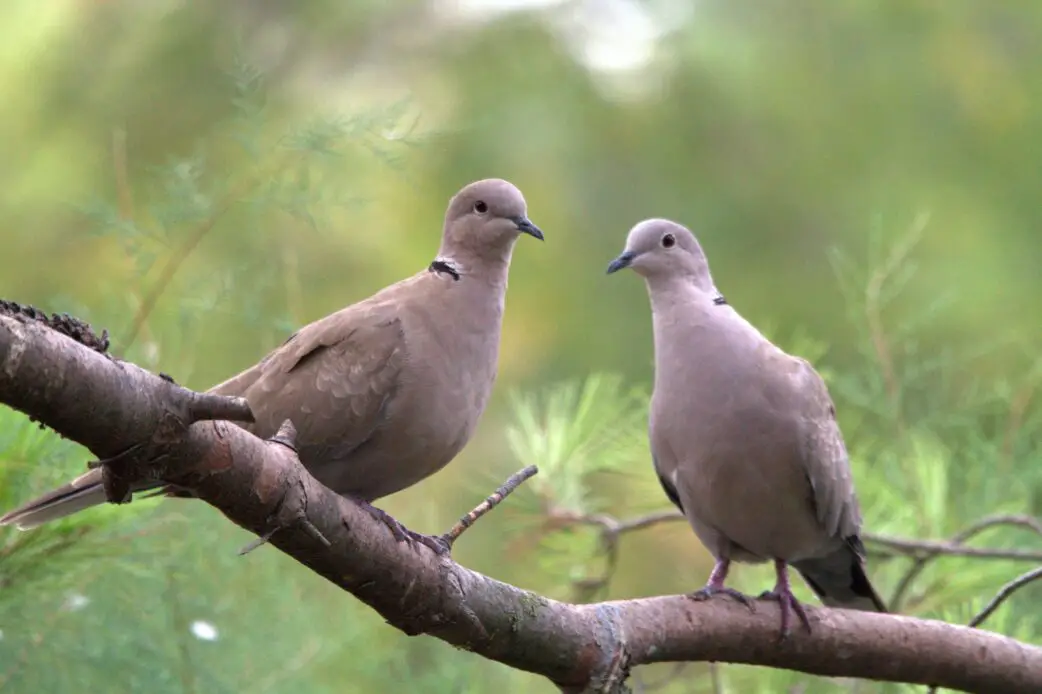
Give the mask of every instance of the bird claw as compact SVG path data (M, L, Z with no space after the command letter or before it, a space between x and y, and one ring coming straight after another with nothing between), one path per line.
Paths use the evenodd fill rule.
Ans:
M730 597L746 607L752 609L753 605L749 597L735 589L724 586L718 586L706 585L706 586L687 595L688 598L694 601L705 601L710 599L716 595L725 595Z
M430 549L438 556L448 556L451 552L451 546L443 536L431 536L408 529L398 521L385 513L384 524L389 526L398 543L410 543L415 548L416 544L421 544Z
M447 540L442 536L432 536L419 533L406 529L405 531L410 540L422 544L432 550L438 556L448 556L451 552L451 546Z
M367 502L360 502L363 508L376 520L384 524L391 532L395 540L399 543L406 543L415 548L416 544L421 544L432 550L438 556L447 556L451 551L451 545L443 536L430 536L410 530L389 514Z
M780 636L783 641L791 635L791 615L793 611L809 633L812 629L809 618L804 607L788 589L763 591L756 599L778 601L781 614L781 632Z

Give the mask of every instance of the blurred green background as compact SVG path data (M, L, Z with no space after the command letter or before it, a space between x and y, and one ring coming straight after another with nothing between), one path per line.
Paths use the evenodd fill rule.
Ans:
M456 560L501 579L563 599L620 598L691 590L703 584L712 561L684 524L664 524L624 538L610 584L585 591L605 561L594 531L547 522L549 513L603 511L624 518L668 507L652 473L643 432L653 355L647 299L637 277L602 274L632 224L648 216L674 217L697 232L728 301L787 349L813 360L829 381L852 456L868 532L940 539L991 513L1039 513L1042 500L1039 317L1042 306L1042 5L1023 2L950 1L605 0L249 1L9 0L0 29L0 297L80 316L111 332L116 353L201 390L253 363L294 329L427 266L435 251L447 198L471 179L504 176L521 187L546 243L521 239L514 257L496 393L476 437L453 466L381 504L412 528L439 533L522 464L541 464L541 474L459 541ZM30 534L0 529L0 692L371 692L553 692L549 684L425 638L406 638L367 609L269 547L237 558L249 537L200 502L155 502L105 508ZM0 499L5 509L82 470L89 454L5 408L0 414ZM1031 564L946 558L932 563L904 594L903 612L964 622L1002 585ZM638 669L640 692L881 692L907 689L735 666ZM1041 590L1028 588L987 623L986 627L1042 644ZM875 554L869 571L889 599L907 568L908 560ZM1042 539L1001 527L975 541L984 546L1042 550ZM740 567L735 585L754 594L771 585L769 567Z

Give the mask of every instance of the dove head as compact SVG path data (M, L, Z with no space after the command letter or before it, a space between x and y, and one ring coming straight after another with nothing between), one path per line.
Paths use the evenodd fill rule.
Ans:
M684 226L666 219L648 219L637 224L629 232L624 250L607 268L608 275L624 268L630 268L650 282L660 280L685 279L704 291L713 291L714 287L705 254L694 235Z
M449 260L486 259L491 260L508 258L515 242L522 233L543 240L543 232L528 219L525 199L519 189L507 181L500 179L485 179L467 185L452 198L447 209L442 244L438 257Z

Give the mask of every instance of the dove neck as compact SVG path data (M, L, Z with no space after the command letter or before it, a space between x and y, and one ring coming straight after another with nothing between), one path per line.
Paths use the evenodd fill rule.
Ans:
M453 334L463 341L453 349L463 350L462 344L469 344L478 350L478 355L483 355L488 344L497 345L504 311L509 261L470 256L458 253L451 255L439 253L430 270L439 274L445 291L441 293L442 308L453 315Z
M436 262L440 262L452 268L458 275L460 281L488 285L495 287L506 287L508 273L512 250L512 246L503 250L489 249L483 249L480 253L468 248L441 247L436 257Z
M665 345L681 343L688 344L693 333L698 333L702 327L712 322L714 318L724 307L714 304L714 298L720 294L714 289L707 291L685 278L663 278L653 281L649 279L647 283L652 312L654 338L657 350Z
M653 275L645 278L653 313L663 312L668 315L679 307L700 307L713 308L715 299L721 294L710 281L698 281L686 276L671 276Z

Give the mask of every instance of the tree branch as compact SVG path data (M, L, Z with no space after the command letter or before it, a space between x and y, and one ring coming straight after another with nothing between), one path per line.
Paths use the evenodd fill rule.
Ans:
M912 584L931 561L944 556L955 556L968 558L1024 561L1042 564L1042 551L995 548L966 547L964 543L986 530L994 527L1009 526L1025 529L1042 536L1042 522L1031 516L1016 514L1003 514L981 518L946 541L921 540L895 537L865 532L863 539L869 546L870 554L885 556L904 556L914 561L898 583L890 602L891 609L897 611ZM598 576L574 581L580 598L585 599L606 588L617 563L619 544L622 535L666 522L686 521L685 517L676 509L668 509L624 520L605 514L584 515L552 509L548 513L549 524L555 529L575 525L599 527L601 545L606 555L605 570ZM885 548L884 552L872 549L873 544Z
M558 602L476 573L432 552L398 544L385 526L355 504L319 484L300 464L291 445L258 439L234 424L222 421L191 422L184 390L129 363L117 361L88 348L34 320L0 315L0 400L83 444L104 461L122 480L159 479L189 489L242 528L269 539L279 549L364 602L406 634L427 634L495 661L547 677L567 693L620 694L631 667L654 662L721 661L792 669L814 674L930 684L971 692L1042 692L1042 650L993 633L928 620L809 607L813 629L778 641L776 604L758 602L753 611L725 600L696 603L681 595L579 605Z
M478 520L489 512L504 500L523 483L539 472L536 466L530 465L513 475L492 494L470 512L460 518L458 522L446 533L442 537L446 544L451 548L457 539Z
M1023 528L1042 536L1042 522L1031 516L1016 514L1005 514L983 517L953 536L948 543L935 544L933 549L926 549L921 545L911 545L911 549L919 554L898 583L890 602L892 609L899 609L916 578L922 573L931 561L946 554L953 554L955 550L964 549L963 544L982 532L993 527L1008 526ZM1026 552L1024 556L996 556L992 554L962 555L986 558L1027 559L1031 561L1042 562L1042 553ZM898 549L909 549L908 543L900 543Z
M996 595L969 623L969 627L976 627L980 625L998 609L1000 605L1018 590L1035 581L1042 580L1042 568L1037 568L1033 570L1025 573L1003 586Z

